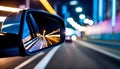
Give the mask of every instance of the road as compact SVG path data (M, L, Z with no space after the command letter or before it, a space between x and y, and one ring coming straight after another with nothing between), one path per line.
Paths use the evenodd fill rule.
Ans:
M39 54L33 56L19 57L18 56L14 57L4 58L0 58L0 69L16 69L20 68L25 69L45 69L43 68L48 69L120 69L120 64L119 60L120 56L119 55L120 51L118 48L117 50L103 46L105 45L104 42L102 46L102 44L83 41L76 40L78 41L75 41L71 43L65 43L60 46L58 46L52 49L45 50L44 52L40 52ZM115 55L112 58L111 54ZM117 63L116 61L117 58ZM106 55L107 54L109 55ZM112 59L113 58L115 59Z

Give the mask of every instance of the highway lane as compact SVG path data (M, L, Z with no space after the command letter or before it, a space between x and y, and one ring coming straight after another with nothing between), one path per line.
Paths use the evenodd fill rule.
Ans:
M46 50L45 50L35 55L31 56L22 56L24 57L20 56L10 57L0 58L0 69L14 69L18 66L22 64L22 67L19 68L19 69L23 67L30 63L32 63L31 67L32 66L34 65L35 67L34 63L37 63L46 55L46 53L50 51L52 49L48 49ZM35 61L36 59L39 60L39 61Z
M120 69L120 65L114 62L109 58L106 58L105 55L103 55L85 46L88 45L88 46L90 45L86 44L88 42L80 41L76 41L78 42L71 43L67 43L62 46L57 52L46 68L47 69Z
M23 62L24 64L22 68L23 69L34 69L32 68L38 69L34 67L38 66L36 65L44 66L45 63L46 65L45 69L108 69L106 68L111 69L120 69L120 65L112 61L111 58L104 57L106 56L104 55L103 55L97 52L88 46L93 46L94 48L99 48L105 50L107 50L106 48L104 49L104 47L99 47L101 45L94 44L83 41L76 41L72 43L65 43L61 45L57 50L56 48L56 52L53 53L51 57L50 56L49 54L46 60L48 59L50 60L48 62L44 61L43 60L43 65L40 65L39 62L41 62L44 57L45 59L46 55L47 54L53 49L46 50L45 52L41 52L41 54L37 56L34 60L29 61L28 60L26 64L25 65L25 61L32 58L33 57L35 56L18 57L2 58L0 58L0 69L13 69L17 66L20 66ZM98 46L96 47L94 45ZM50 57L52 59L49 59ZM119 52L118 50L117 52Z

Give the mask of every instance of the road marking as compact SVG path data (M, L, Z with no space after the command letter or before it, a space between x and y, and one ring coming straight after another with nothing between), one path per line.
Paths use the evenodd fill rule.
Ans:
M96 45L85 42L81 41L79 42L78 40L77 43L79 43L79 44L91 49L97 51L101 53L109 56L115 58L115 59L120 60L120 56L118 56L114 54L104 50L97 48L97 46Z
M21 64L15 67L14 69L20 69L34 60L40 56L46 54L43 52L41 52L32 57L27 60Z
M43 58L34 68L35 69L45 69L45 68L52 58L56 52L60 47L61 46L58 46L54 48L44 57Z

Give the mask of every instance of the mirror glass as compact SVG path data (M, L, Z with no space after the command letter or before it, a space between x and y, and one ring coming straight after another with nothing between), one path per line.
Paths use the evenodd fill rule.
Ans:
M39 13L40 12L32 12L28 13L28 14L26 18L27 24L24 24L24 30L23 28L24 33L23 37L23 41L25 48L28 52L32 52L36 51L50 47L57 45L60 41L61 39L60 35L61 33L61 25L59 21L55 18L50 15L50 17L48 14L44 15Z

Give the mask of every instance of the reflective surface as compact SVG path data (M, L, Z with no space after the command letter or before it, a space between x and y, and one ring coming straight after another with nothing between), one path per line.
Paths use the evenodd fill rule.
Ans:
M41 14L37 14L33 12L32 12L28 14L26 20L28 22L25 22L24 25L23 32L25 32L23 35L23 40L24 46L27 51L32 52L47 48L49 48L49 47L57 45L60 41L61 39L60 35L61 31L61 26L59 22L55 19L54 19L49 16L42 16ZM31 31L29 31L29 27L27 26L30 26L31 25L31 27L34 27L36 28ZM38 28L35 27L37 27L38 25ZM27 24L25 23L29 23ZM30 22L31 24L29 24Z
M51 5L56 11L58 14L64 18L64 21L66 21L68 17L72 17L73 18L75 22L71 23L73 22L68 23L68 22L65 23L67 28L68 27L73 29L79 29L81 30L75 30L77 35L78 39L74 41L74 39L71 43L69 42L65 43L60 46L56 46L59 47L56 51L55 50L53 55L51 52L53 53L53 49L57 49L55 48L51 49L47 49L47 53L46 50L41 52L36 55L32 56L19 57L5 58L0 58L0 69L35 69L36 66L40 66L41 67L37 69L120 69L120 60L118 60L115 58L116 56L120 59L120 0L41 0L42 1L49 1ZM19 7L19 4L26 4L25 0L0 0L0 5L12 7L12 5L14 5L13 7ZM43 6L39 1L39 0L26 0L26 1L30 1L30 8L41 10L46 10L46 8L42 8ZM94 21L94 23L92 26L83 22L78 16L82 14L84 14L86 18L87 18ZM81 13L76 12L75 9L76 7L80 7L83 9ZM116 22L113 22L111 22L115 20L110 20L115 16L112 16L114 11L116 11ZM69 5L70 1L76 1L78 2L77 5ZM1 16L5 16L8 15L4 12L2 13L0 13ZM41 21L44 20L38 17L40 21L38 22L41 23L47 23ZM37 44L36 44L38 48L40 44L41 46L41 43ZM116 5L116 8L112 8L113 5ZM43 34L43 32L44 28L41 32L41 36ZM76 26L76 27L74 28L71 26L74 25ZM29 51L33 51L31 47ZM116 24L113 28L112 25L114 25L114 23ZM112 1L117 1L117 5L115 2ZM68 32L67 35L68 33L70 34L72 32ZM23 66L21 65L26 64ZM47 33L47 32L48 31L44 32ZM51 54L49 55L48 55L49 53ZM42 60L45 59L45 61ZM80 27L83 26L85 27ZM11 54L14 52L10 53ZM15 68L18 67L20 68ZM102 13L102 17L101 15Z

